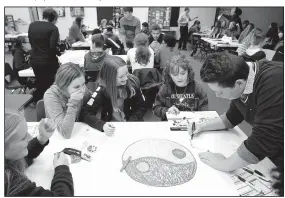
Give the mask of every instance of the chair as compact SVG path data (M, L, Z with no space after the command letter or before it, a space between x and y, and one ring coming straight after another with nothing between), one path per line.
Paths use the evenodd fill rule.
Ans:
M23 92L24 93L26 92L27 86L25 85L20 84L17 78L17 76L11 67L8 63L5 63L5 77L4 75L5 79L5 88L9 90L13 90L12 91L11 93L13 94L15 90L20 89L20 92L19 93ZM10 80L8 81L6 78L7 77L10 76Z
M41 119L46 117L44 104L44 100L40 100L37 102L36 109L37 121L39 122Z
M216 52L216 51L212 49L208 43L202 40L201 40L199 53L196 55L201 54L200 61L201 61L207 57L208 55L208 54Z

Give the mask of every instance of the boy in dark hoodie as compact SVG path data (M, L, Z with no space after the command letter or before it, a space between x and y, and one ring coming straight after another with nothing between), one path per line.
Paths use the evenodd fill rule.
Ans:
M120 40L118 36L113 34L113 27L110 25L108 25L106 29L107 30L105 34L103 35L105 40L105 44L107 48L111 48L113 56L114 55L120 55L122 50L124 47Z
M109 56L104 50L105 39L104 38L102 34L96 34L92 36L92 46L90 51L85 55L84 60L84 65L86 76L88 82L95 82L97 79L97 77L103 65L105 58ZM93 89L91 87L87 87L91 90Z

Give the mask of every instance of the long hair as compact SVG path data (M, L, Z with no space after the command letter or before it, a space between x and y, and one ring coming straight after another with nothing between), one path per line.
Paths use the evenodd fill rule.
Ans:
M151 52L150 51L148 45L148 37L147 35L143 33L140 33L135 36L134 41L136 48L135 61L143 66L146 66L150 61Z
M27 166L27 165L24 158L17 160L9 160L5 158L5 196L14 196L16 195L29 184L29 179L25 176L24 172ZM5 108L5 138L4 145L5 151L9 144L12 136L18 132L20 130L28 130L23 128L20 126L25 122L25 118L18 112L11 109L9 109Z
M26 42L26 37L22 36L18 36L15 41L14 49L15 48L22 49L22 44Z
M85 77L85 74L83 70L76 64L69 62L70 63L66 63L60 66L55 76L55 83L61 90L65 92L67 88L71 83L71 82L77 78L82 77L82 76Z
M140 85L138 78L130 74L128 74L128 79L126 85L121 87L122 88L120 93L118 93L119 89L116 83L117 75L118 68L125 66L126 66L126 62L121 58L116 56L111 56L106 59L105 58L104 64L100 71L98 80L99 84L105 87L106 91L110 98L114 111L119 111L118 102L118 98L124 98L124 99L128 97L127 91L131 92L129 97L133 97L136 93L135 89L139 88L139 83Z
M178 74L179 70L179 68L181 68L186 71L188 72L188 83L190 83L194 81L194 78L195 74L190 63L190 62L185 55L180 54L176 54L178 55L173 56L170 60L163 72L164 78L164 83L168 84L173 81L170 75L170 73L175 75Z
M242 42L246 37L254 28L254 24L250 23L251 24L248 24L246 28L242 31L238 40L239 43L243 43Z

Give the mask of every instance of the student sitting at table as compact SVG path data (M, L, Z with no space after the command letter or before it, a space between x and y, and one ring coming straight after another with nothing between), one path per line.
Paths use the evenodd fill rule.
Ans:
M230 22L229 28L225 30L222 34L222 36L232 37L233 39L237 39L240 34L240 29L238 25L234 22L232 22L234 21Z
M92 95L88 102L85 106L83 110L81 119L86 123L92 127L106 133L106 135L112 135L115 130L114 126L108 122L113 121L121 122L128 121L143 121L143 117L146 111L145 102L141 93L139 80L128 72L128 68L124 60L119 57L115 56L110 56L110 58L106 59L102 68L99 75L99 85L95 92ZM96 114L101 109L101 119L97 118Z
M90 94L89 90L85 88L85 75L81 68L77 65L73 63L66 63L61 66L58 70L55 77L55 83L45 92L44 97L44 101L46 116L54 121L58 131L63 137L68 139L71 137L74 124L78 120L81 110L82 105L87 101Z
M212 30L209 35L210 38L218 38L219 35L221 31L221 21L216 21L215 24L214 28Z
M4 158L5 162L4 179L5 184L4 187L5 196L73 196L74 194L73 180L72 175L69 169L69 163L67 158L64 153L56 153L53 163L54 167L54 173L51 185L50 190L47 190L42 187L38 186L33 182L29 180L25 173L25 169L33 163L33 159L37 158L49 142L49 138L54 134L55 126L51 119L46 119L40 121L39 128L39 134L34 138L29 134L27 124L24 117L20 113L10 109L5 109L5 121L4 144Z
M107 25L107 19L103 19L102 18L101 23L99 27L99 28L103 34L104 33L105 33Z
M142 28L141 32L144 33L149 36L150 35L149 24L147 22L143 22L145 23L142 23Z
M71 27L69 30L69 35L67 39L67 43L68 41L69 45L71 45L76 42L80 41L84 42L85 40L83 35L81 31L82 26L83 22L83 18L81 17L76 17L76 18Z
M161 45L158 51L155 55L155 64L156 62L159 66L160 64L160 71L162 72L163 69L168 65L169 61L174 55L179 53L179 52L176 48L175 50L176 42L176 38L173 36L169 34L165 34L163 37L163 43L167 44L165 45Z
M104 36L106 48L111 48L112 52L112 55L118 55L122 54L122 49L123 51L124 47L120 40L119 41L119 37L113 33L113 27L109 25L107 25L106 30L108 30L104 33L103 37Z
M249 21L250 20L245 20L244 22L243 20L242 27L243 25L243 29L244 31L249 24L250 24Z
M102 33L100 29L99 28L95 28L92 32L92 35L97 34L101 34Z
M266 44L262 47L265 49L269 49L273 50L276 44L278 43L279 39L278 34L278 30L277 23L273 22L269 27L269 29L266 34Z
M153 111L154 115L158 116L163 120L167 120L166 112L173 114L179 114L180 111L208 111L208 100L207 95L199 84L199 83L194 80L194 72L190 64L185 55L178 54L172 57L167 67L163 70L164 79L164 83L160 89L156 97L155 102L153 106Z
M201 27L200 26L200 21L198 20L197 19L191 27L190 27L188 35L193 47L193 50L191 54L189 55L192 56L197 52L198 46L198 38L193 36L193 33L197 33L200 32Z
M147 35L143 33L140 33L136 35L134 41L134 48L128 50L127 55L127 63L131 63L130 64L132 67L132 71L137 70L135 69L149 68L153 68L154 66L154 53L150 46L149 48L148 41L148 37Z
M5 34L20 34L16 31L15 30L13 26L13 22L7 22L9 23L5 22Z
M241 33L238 40L239 43L242 43L243 41L250 32L256 27L253 26L255 25L251 23L246 26L246 27Z
M261 60L267 57L266 56L266 55L262 49L261 44L264 40L265 39L265 35L263 33L261 29L257 28L256 28L252 36L251 43L251 45L247 48L245 52L242 56L243 57L245 61L253 61L253 62Z
M275 45L274 51L278 52L282 52L280 53L284 54L284 26L280 26L278 29L278 33L279 41L276 46Z
M163 34L161 33L161 29L159 25L155 23L151 25L150 31L151 35L149 37L149 43L150 47L154 50L155 55L158 50L163 39Z
M196 129L193 133L190 129L190 134L197 134L206 131L215 131L232 128L236 126L245 120L253 126L251 135L245 140L231 156L227 158L219 153L205 152L199 154L201 161L218 170L226 172L235 170L249 165L250 164L255 164L267 157L277 166L284 165L284 86L283 82L284 76L284 70L283 63L279 62L274 62L262 61L246 63L242 57L236 56L226 52L221 52L208 56L203 65L200 72L201 80L207 84L215 92L217 97L226 98L232 101L227 112L219 117L207 122L196 125Z

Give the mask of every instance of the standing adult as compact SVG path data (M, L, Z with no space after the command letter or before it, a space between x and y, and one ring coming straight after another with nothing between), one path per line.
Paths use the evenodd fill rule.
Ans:
M126 49L126 41L131 42L133 42L134 38L137 34L141 32L140 26L141 26L140 20L137 17L133 16L133 7L125 7L123 8L124 16L120 21L120 31L119 29L121 39L123 42Z
M190 13L190 9L187 7L186 7L183 13L179 16L178 23L180 27L180 36L178 49L180 50L182 46L182 50L186 50L186 48L188 37L188 25L189 21L193 20L192 18L191 20L189 13ZM195 18L197 18L196 16ZM183 42L183 46L182 44Z
M59 33L58 29L55 25L58 19L58 15L56 11L52 8L44 9L42 17L44 20L32 22L29 27L28 34L29 40L32 48L30 62L32 66L36 79L36 91L34 92L34 96L33 101L36 102L41 99L42 99L45 92L53 83L56 72L59 67L58 59L56 55L61 55L57 50L57 46L59 39Z

